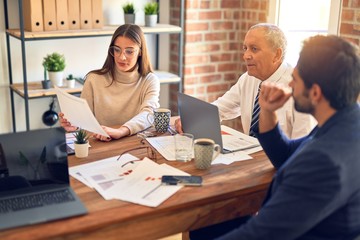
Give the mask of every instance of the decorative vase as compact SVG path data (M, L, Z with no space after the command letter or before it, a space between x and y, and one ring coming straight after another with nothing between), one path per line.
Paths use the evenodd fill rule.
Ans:
M152 27L156 26L157 23L158 15L145 15L145 26L148 27Z
M135 24L135 14L124 14L124 18L125 24Z
M63 86L63 71L57 72L53 72L49 71L48 74L49 74L49 78L53 84L55 86L59 86L59 87Z
M88 156L88 152L89 144L88 142L84 144L80 144L74 143L75 152L75 156L78 158L84 158Z

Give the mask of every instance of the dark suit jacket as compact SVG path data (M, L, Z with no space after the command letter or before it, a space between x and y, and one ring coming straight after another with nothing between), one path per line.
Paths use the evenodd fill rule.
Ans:
M316 128L306 137L296 140L289 140L283 135L278 127L267 133L259 134L258 138L265 151L273 164L278 170L269 189L265 202L258 214L241 227L220 238L221 239L274 239L278 240L305 239L353 239L360 234L360 109L358 103L339 111L328 120L321 128Z

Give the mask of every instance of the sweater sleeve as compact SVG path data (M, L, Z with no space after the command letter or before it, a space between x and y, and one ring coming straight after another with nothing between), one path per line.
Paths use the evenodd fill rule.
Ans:
M155 108L157 108L161 105L159 104L160 86L160 82L157 76L153 73L149 73L144 80L143 90L140 97L141 101L138 114L131 119L122 125L128 127L131 135L136 134L136 133L145 129L151 126L151 125L147 119L148 114Z
M92 81L91 79L93 79L95 75L93 74L88 74L88 75L85 82L84 83L82 91L80 97L86 100L89 106L91 111L94 113L94 95Z

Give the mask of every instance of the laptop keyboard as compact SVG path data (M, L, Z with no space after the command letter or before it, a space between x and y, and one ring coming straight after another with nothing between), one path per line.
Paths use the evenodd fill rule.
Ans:
M74 197L68 189L59 190L55 191L23 196L8 199L0 200L0 213L4 213L21 210L33 208L65 202L74 201L75 199Z

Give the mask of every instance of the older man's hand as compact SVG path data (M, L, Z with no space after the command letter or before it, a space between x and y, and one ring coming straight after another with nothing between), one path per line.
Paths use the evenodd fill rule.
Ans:
M181 123L181 119L179 118L178 117L175 121L175 128L178 134L179 133L183 133L182 124Z

